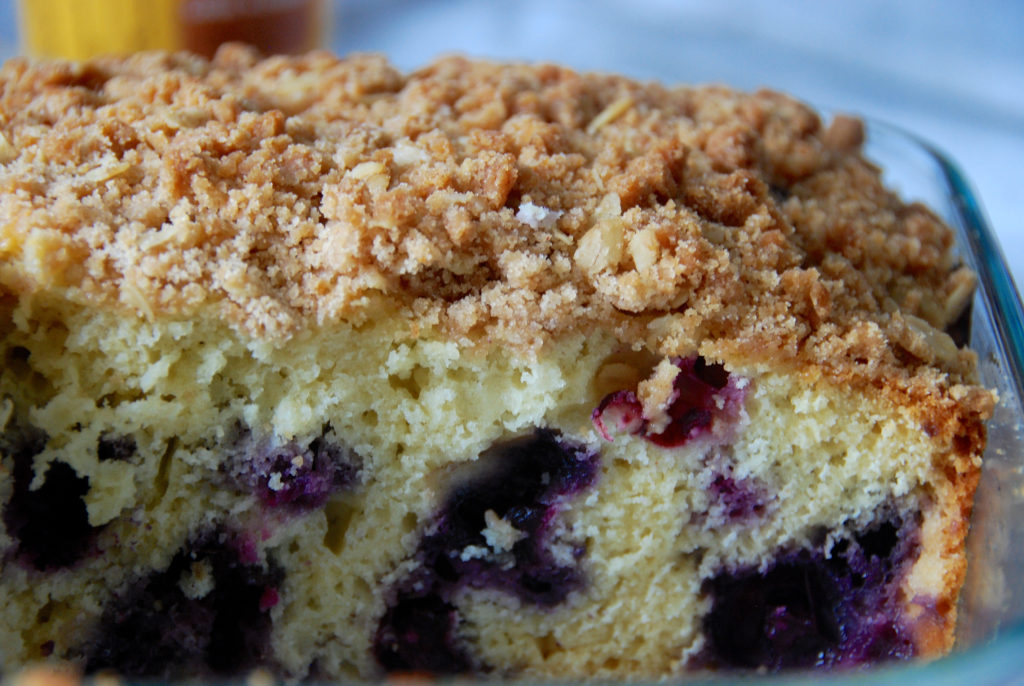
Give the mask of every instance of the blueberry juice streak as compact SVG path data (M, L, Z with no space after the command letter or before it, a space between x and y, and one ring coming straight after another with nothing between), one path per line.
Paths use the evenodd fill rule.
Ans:
M716 419L733 421L738 414L746 394L745 381L728 373L721 364L709 364L700 356L686 358L673 358L672 362L680 369L674 381L672 398L666 410L670 422L659 432L655 432L643 411L643 407L634 390L622 390L607 395L592 413L592 421L599 434L607 440L612 441L615 434L626 433L642 437L661 447L672 448L709 434L713 431Z
M379 624L373 649L380 665L388 672L426 672L439 675L483 671L487 668L474 663L455 637L459 618L452 598L463 588L498 590L518 597L522 602L544 607L554 607L585 582L578 565L555 559L549 548L552 524L563 500L592 485L598 470L598 454L542 429L531 436L508 443L490 452L485 458L494 466L483 476L458 486L444 503L430 533L421 541L416 556L422 565L399 585L396 597ZM485 551L489 544L483 532L495 516L518 530L518 540L501 556L468 554L467 551ZM584 553L581 547L571 552L576 560Z

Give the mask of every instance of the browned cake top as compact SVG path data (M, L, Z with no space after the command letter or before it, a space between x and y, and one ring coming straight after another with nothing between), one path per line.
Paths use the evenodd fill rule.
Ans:
M157 317L182 316L211 304L247 334L282 340L309 325L364 320L385 309L463 340L535 348L556 335L601 326L670 354L689 354L708 344L721 354L789 360L864 379L951 372L956 380L971 366L941 330L961 313L973 289L973 276L951 256L952 233L924 207L904 204L882 186L876 169L860 156L860 122L840 116L826 128L809 108L774 92L743 94L722 87L674 88L546 65L502 65L449 57L406 77L375 55L340 59L324 53L264 60L244 49L230 46L210 64L193 56L153 54L78 64L11 60L0 72L0 285L15 294L48 293Z

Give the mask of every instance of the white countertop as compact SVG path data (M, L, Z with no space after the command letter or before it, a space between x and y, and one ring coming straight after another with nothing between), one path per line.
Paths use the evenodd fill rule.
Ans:
M812 103L893 123L929 140L959 164L976 189L1018 284L1024 284L1024 85L1024 3L1013 0L968 1L874 0L783 3L767 0L340 0L336 10L331 47L340 52L375 51L386 53L401 68L415 68L439 54L457 52L475 56L564 63L583 70L613 71L671 83L722 82L745 90L765 86L786 91ZM0 58L16 53L13 0L0 0Z

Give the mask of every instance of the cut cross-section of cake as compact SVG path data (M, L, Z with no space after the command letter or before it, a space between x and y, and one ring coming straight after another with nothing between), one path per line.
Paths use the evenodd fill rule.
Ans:
M395 673L547 679L656 678L710 670L834 668L942 654L951 648L970 511L994 397L975 382L975 356L944 333L971 301L974 276L954 258L951 232L925 207L900 201L861 154L862 128L846 116L824 124L809 108L774 92L741 93L720 87L668 87L546 65L498 64L449 57L406 76L376 56L268 58L231 45L210 62L188 55L149 54L81 63L8 61L0 76L0 675L40 662L148 679L235 678L257 667L287 679L376 679Z

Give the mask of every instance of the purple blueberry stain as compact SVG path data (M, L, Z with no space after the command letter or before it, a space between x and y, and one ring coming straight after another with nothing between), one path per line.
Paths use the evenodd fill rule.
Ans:
M720 574L707 583L713 606L704 621L708 644L697 663L715 668L764 669L775 671L792 668L827 668L850 667L912 657L914 653L909 627L899 621L900 582L916 552L916 528L895 519L875 525L835 544L827 558L821 549L803 549L782 555L765 571L749 568Z
M744 523L758 518L764 515L767 509L769 499L765 489L756 479L736 477L728 470L714 473L709 487L712 503L706 516L708 525L718 525L726 523Z
M492 589L515 596L525 603L548 608L563 602L569 593L583 586L585 579L577 563L584 551L581 546L572 546L555 555L551 543L555 518L565 500L592 485L598 473L600 455L549 430L538 430L533 434L492 448L481 459L487 462L487 472L454 487L416 551L419 569L399 583L375 634L374 653L385 672L426 672L442 676L488 669L473 662L457 640L458 613L452 600L463 588ZM496 527L505 535L494 535Z
M53 460L43 467L42 483L35 489L31 488L36 475L33 459L45 448L47 437L45 433L37 429L27 429L16 438L5 440L5 451L12 462L12 495L3 509L3 524L16 545L14 556L21 564L41 572L53 571L72 566L90 552L99 528L90 526L84 496L89 492L89 478L79 475L70 465L59 459Z
M256 438L248 429L239 429L230 460L226 464L235 482L243 489L256 495L265 506L271 508L285 508L300 512L313 510L323 506L332 494L354 484L358 480L360 467L354 453L334 439L326 427L322 434L308 442L289 441L281 443L269 438Z
M613 440L615 434L625 433L640 436L661 447L670 448L681 446L713 431L716 419L733 422L746 395L746 381L731 374L720 364L708 363L703 357L695 356L687 358L671 358L679 370L673 384L673 394L666 410L669 422L659 431L655 431L649 419L644 416L642 404L633 390L623 389L605 396L592 413L592 421L599 434L608 441Z
M269 612L278 602L283 573L271 558L265 562L243 560L239 553L235 535L222 530L199 537L176 554L167 568L136 580L114 598L105 609L95 637L85 651L85 670L89 673L110 669L129 679L173 679L198 676L232 676L259 666L266 666L271 656L270 642L271 618Z

